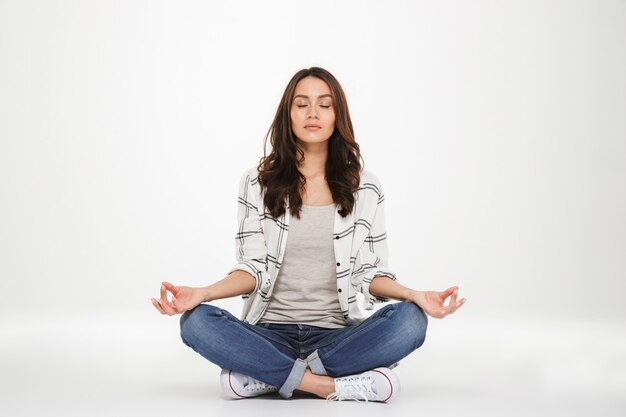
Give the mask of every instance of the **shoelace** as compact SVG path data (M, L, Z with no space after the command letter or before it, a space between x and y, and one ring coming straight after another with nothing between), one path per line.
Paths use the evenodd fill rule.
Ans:
M268 391L276 389L273 386L256 379L252 378L248 378L248 383L246 387L247 389L251 389L255 391Z
M368 374L363 376L357 377L339 378L335 379L336 392L329 395L325 398L329 401L333 401L354 400L361 403L363 399L367 403L369 399L367 394L375 394L373 390L373 380Z

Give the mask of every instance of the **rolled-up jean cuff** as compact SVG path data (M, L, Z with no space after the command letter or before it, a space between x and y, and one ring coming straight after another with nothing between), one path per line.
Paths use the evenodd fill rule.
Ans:
M319 357L317 349L308 356L306 360L310 369L313 374L326 376L327 373Z
M307 367L307 362L301 359L296 359L293 366L291 371L287 379L284 383L279 390L279 395L284 398L290 398L292 395L294 390L299 386L302 379L305 371Z

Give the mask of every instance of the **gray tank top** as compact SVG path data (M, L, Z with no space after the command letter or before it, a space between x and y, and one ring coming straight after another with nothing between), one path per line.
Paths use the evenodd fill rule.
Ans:
M335 204L321 206L311 206L303 205L300 220L293 216L290 218L289 231L282 265L277 276L269 303L259 322L264 323L301 324L328 328L339 328L347 326L339 304L337 292L336 264L333 239L335 212L337 208Z

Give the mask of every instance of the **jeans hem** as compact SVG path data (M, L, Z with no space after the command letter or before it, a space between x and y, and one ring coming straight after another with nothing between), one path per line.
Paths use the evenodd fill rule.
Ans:
M318 350L316 350L308 356L306 360L310 369L313 374L326 376L328 375L324 366L320 359L318 354Z
M293 366L291 371L287 379L284 383L279 390L279 395L284 398L289 398L292 396L293 392L299 385L307 368L307 362L301 359L296 359Z

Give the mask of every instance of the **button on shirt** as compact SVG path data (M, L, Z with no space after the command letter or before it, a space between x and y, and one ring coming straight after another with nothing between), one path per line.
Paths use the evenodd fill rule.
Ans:
M355 194L355 204L352 212L343 218L337 209L334 215L333 234L333 245L336 263L337 292L341 311L348 324L356 324L367 318L362 309L371 310L375 302L387 301L387 299L370 294L369 286L375 276L386 276L396 281L396 276L388 266L388 256L385 224L384 195L381 183L375 175L367 170L361 170L359 187ZM252 324L257 323L267 307L270 300L274 284L284 258L291 217L287 201L285 213L276 219L265 209L257 175L257 167L252 167L242 175L239 186L237 215L238 229L236 236L236 254L237 264L230 270L229 274L237 270L244 270L256 278L256 286L252 292L243 296L245 301L242 313L242 320ZM361 293L364 297L357 297L357 293Z

